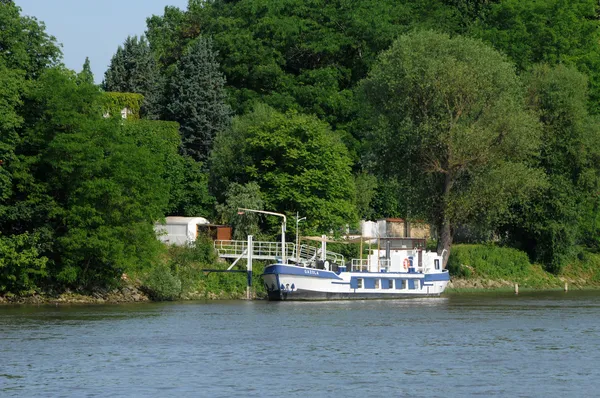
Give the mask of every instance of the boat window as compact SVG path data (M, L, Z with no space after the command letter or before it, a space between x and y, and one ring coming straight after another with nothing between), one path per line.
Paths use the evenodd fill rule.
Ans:
M357 281L357 288L362 288L363 286L363 280L362 278L358 278Z
M388 279L388 287L389 289L393 289L393 286L394 282L391 278L389 281Z
M440 269L440 263L439 259L435 259L434 261L435 269L438 270Z
M374 287L375 289L379 289L380 287L380 279L375 279L375 283Z

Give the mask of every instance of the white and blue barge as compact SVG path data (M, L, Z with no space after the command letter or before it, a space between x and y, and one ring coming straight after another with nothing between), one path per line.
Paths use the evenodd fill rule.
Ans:
M263 279L269 300L274 301L290 300L387 299L438 296L443 293L449 281L448 271L442 267L442 255L424 250L425 243L424 239L400 238L382 238L381 242L386 249L373 249L366 259L355 259L348 263L342 264L323 262L316 262L308 264L273 264L265 267Z

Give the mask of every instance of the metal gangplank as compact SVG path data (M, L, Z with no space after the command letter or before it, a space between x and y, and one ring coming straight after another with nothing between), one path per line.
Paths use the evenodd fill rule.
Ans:
M286 258L291 262L296 262L304 264L309 264L319 260L324 260L339 264L344 264L344 256L338 253L325 250L324 256L322 249L307 245L297 245L293 243L285 243L285 250ZM215 240L214 247L219 257L229 259L238 259L242 256L247 254L248 242L241 240ZM258 260L280 260L282 255L281 242L255 241L252 245L252 258Z

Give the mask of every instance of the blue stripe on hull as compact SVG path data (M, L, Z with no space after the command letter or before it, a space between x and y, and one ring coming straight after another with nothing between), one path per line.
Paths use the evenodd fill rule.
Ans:
M425 293L421 294L391 293L340 293L318 292L298 289L292 292L288 292L274 291L268 292L268 297L269 301L304 301L313 300L317 301L322 300L354 300L377 299L403 299L429 297L439 297L439 294L429 294Z
M290 275L307 276L318 278L332 279L337 280L343 280L337 274L331 271L322 270L318 269L278 264L273 264L275 265L270 265L265 268L263 275L276 274Z

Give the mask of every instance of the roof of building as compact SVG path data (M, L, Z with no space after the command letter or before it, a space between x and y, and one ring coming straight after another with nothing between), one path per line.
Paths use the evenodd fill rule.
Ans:
M191 217L173 216L165 217L165 221L164 225L178 225L201 224L209 224L209 222L206 218L200 217Z

